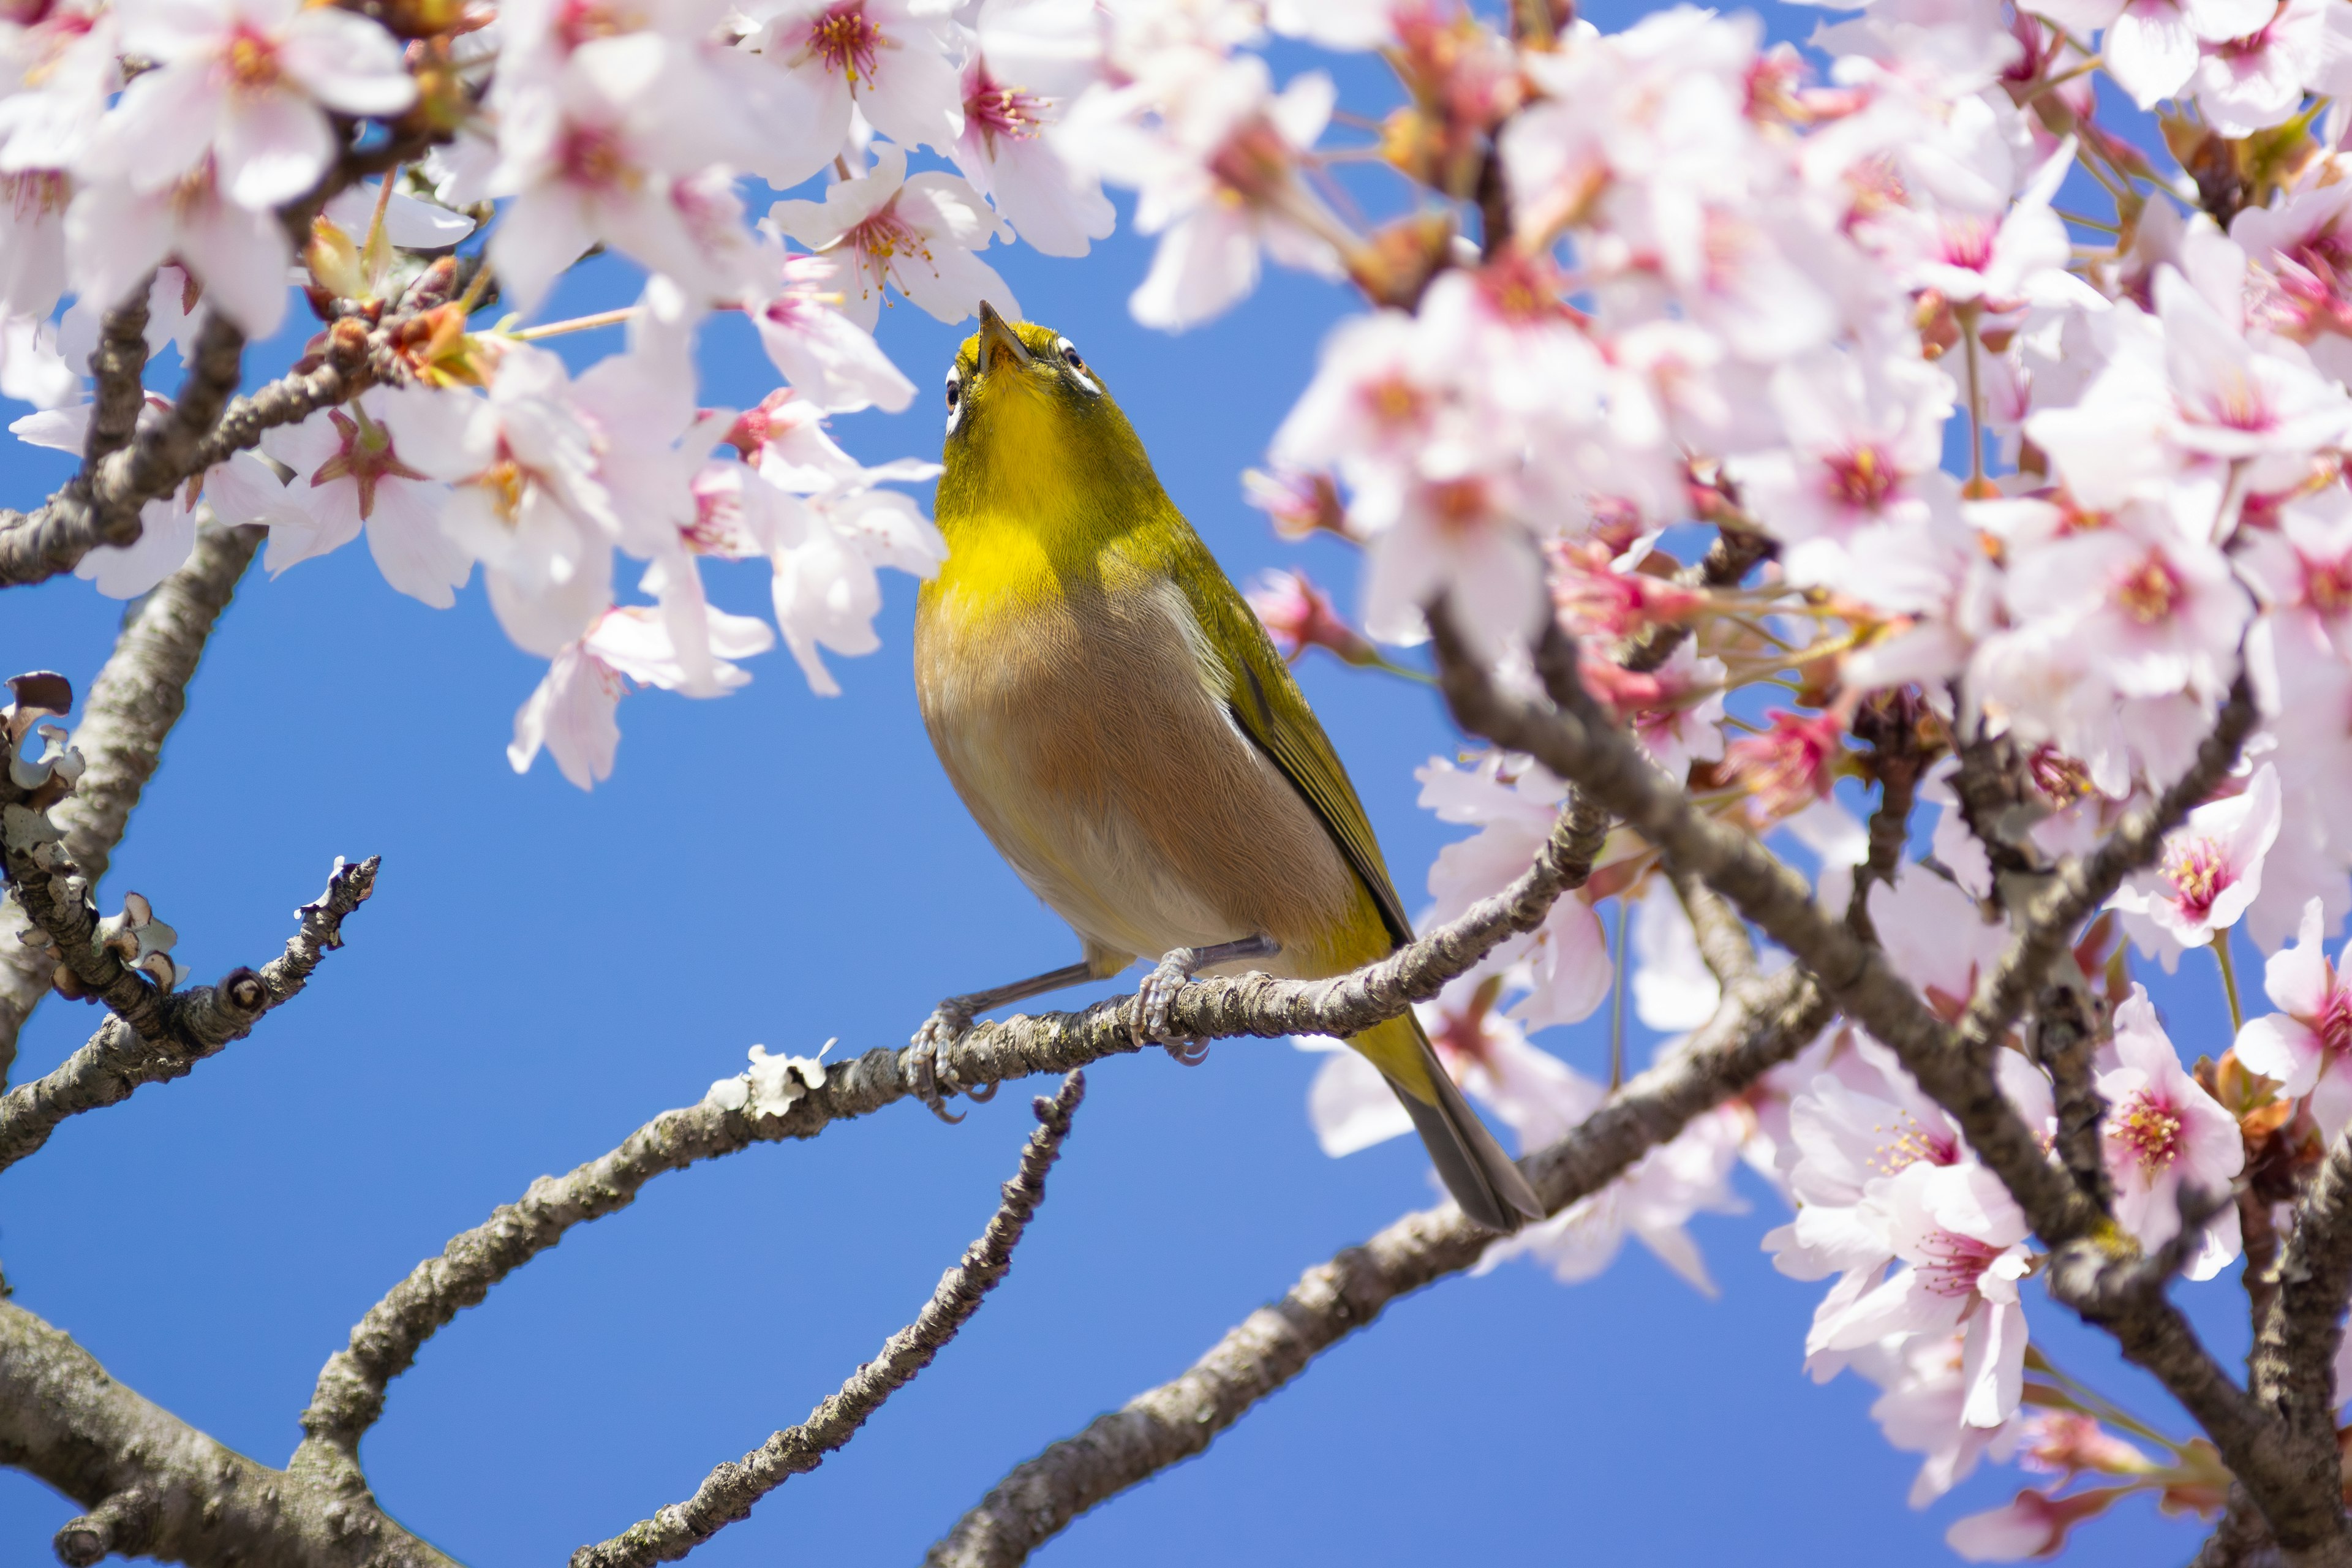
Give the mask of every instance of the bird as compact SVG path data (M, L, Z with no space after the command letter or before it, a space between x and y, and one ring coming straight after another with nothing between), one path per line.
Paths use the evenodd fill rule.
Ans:
M1141 956L1160 959L1139 993L1139 1037L1165 1040L1169 1003L1192 974L1254 967L1286 978L1326 978L1378 959L1413 938L1365 812L1339 756L1257 618L1170 497L1103 377L1069 339L1041 324L1010 322L982 301L977 331L963 343L946 377L947 429L935 512L949 554L919 595L913 651L919 709L943 770L979 826L1017 875L1079 935L1081 963L942 1002L915 1038L921 1086L936 1111L935 1053L984 1009L1118 973ZM1527 1179L1471 1109L1410 1010L1346 1040L1380 1069L1407 1110L1461 1211L1487 1228L1508 1234L1544 1213Z

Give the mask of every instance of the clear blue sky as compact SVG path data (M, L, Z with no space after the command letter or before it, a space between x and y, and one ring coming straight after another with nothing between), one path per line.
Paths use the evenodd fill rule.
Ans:
M747 1047L847 1054L901 1042L940 995L1066 962L1075 942L997 860L938 772L917 717L907 660L913 584L891 578L879 654L835 663L845 695L814 699L781 652L754 662L754 684L716 704L647 692L625 701L617 775L592 795L504 762L511 716L540 674L499 632L476 585L447 613L395 595L354 548L247 588L226 619L101 899L147 893L200 978L274 954L336 856L383 855L380 889L302 998L190 1078L68 1124L37 1157L0 1175L0 1253L19 1302L71 1332L126 1384L258 1459L283 1464L319 1366L386 1287L541 1173L565 1171L741 1066ZM1916 1461L1883 1443L1858 1379L1813 1387L1798 1364L1818 1288L1778 1278L1757 1246L1778 1201L1751 1181L1752 1214L1696 1222L1723 1297L1703 1300L1634 1247L1599 1281L1570 1289L1522 1264L1406 1300L1191 1463L1086 1518L1038 1558L1048 1563L1948 1561L1943 1527L2021 1483L1994 1469L1924 1514L1903 1502ZM910 1316L990 1213L1045 1079L944 1127L915 1105L657 1180L632 1209L575 1232L430 1342L362 1450L377 1496L401 1521L478 1568L550 1564L689 1491L709 1468L800 1418ZM1409 1139L1335 1163L1318 1153L1303 1110L1315 1059L1277 1043L1224 1042L1192 1071L1157 1053L1101 1063L1046 1204L1004 1285L958 1342L841 1453L695 1554L699 1564L910 1563L1010 1466L1187 1363L1303 1268L1434 1196ZM1174 340L1134 327L1124 307L1150 252L1125 232L1079 264L991 251L1031 314L1074 337L1127 407L1174 495L1236 577L1294 562L1352 593L1354 566L1336 545L1284 546L1237 491L1349 297L1286 274L1213 326ZM1425 691L1310 661L1301 678L1362 790L1409 899L1446 830L1414 806L1413 766L1459 742ZM119 608L70 580L0 598L0 668L58 668L84 689L110 647ZM937 450L939 376L961 333L900 304L880 336L922 391L913 412L840 422L861 457ZM73 1506L16 1472L0 1471L0 1563L39 1563ZM2077 1562L2185 1561L2199 1532L2140 1507L2083 1533ZM2143 1414L2179 1416L2032 1290L2035 1339ZM710 332L706 400L749 405L774 381L744 333ZM2166 1001L2189 1055L2227 1043L2209 974L2196 967ZM18 1077L54 1067L98 1020L52 1000L26 1032ZM8 448L0 497L28 505L57 475L47 456ZM2187 1292L2234 1357L2243 1299L2228 1280ZM569 287L557 312L625 300L630 282L602 263ZM1600 1019L1542 1042L1592 1072L1606 1050ZM722 604L759 611L761 573L713 571Z

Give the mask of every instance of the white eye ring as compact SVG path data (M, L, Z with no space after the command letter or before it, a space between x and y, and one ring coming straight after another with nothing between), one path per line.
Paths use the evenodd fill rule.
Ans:
M948 414L945 429L951 436L959 426L963 406L961 392L961 379L958 370L951 366L946 375L946 395L948 406Z
M1055 342L1055 348L1071 377L1088 394L1099 395L1100 388L1086 371L1085 363L1074 343L1067 337L1058 337Z

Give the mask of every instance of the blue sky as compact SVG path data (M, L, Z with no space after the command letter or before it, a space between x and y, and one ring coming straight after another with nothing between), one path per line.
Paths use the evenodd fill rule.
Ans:
M844 696L814 698L781 652L754 662L754 684L714 704L649 692L626 701L616 777L584 795L542 763L519 779L502 748L540 669L500 636L476 585L452 612L433 612L388 590L358 549L266 581L257 573L225 621L101 899L146 893L201 978L274 954L336 855L384 857L379 889L302 998L187 1079L69 1123L37 1157L0 1174L0 1253L19 1302L71 1332L126 1384L257 1459L283 1463L319 1366L383 1289L542 1173L565 1171L741 1066L747 1047L845 1054L902 1042L938 996L1066 962L1075 942L999 862L939 773L917 717L907 659L913 584L891 578L878 654L835 663ZM1903 1502L1916 1461L1883 1443L1857 1379L1814 1387L1798 1364L1818 1289L1777 1277L1757 1245L1780 1209L1751 1181L1752 1213L1695 1223L1723 1294L1699 1297L1634 1247L1601 1279L1571 1289L1523 1264L1423 1292L1329 1355L1196 1460L1092 1514L1039 1555L1043 1563L1539 1561L1946 1561L1944 1525L2021 1484L1995 1469L1925 1514ZM913 1105L656 1181L633 1208L575 1232L430 1342L362 1450L377 1496L399 1519L478 1568L550 1563L688 1492L709 1468L800 1418L912 1314L988 1215L1031 1121L1012 1089L950 1128ZM1316 1151L1303 1107L1316 1059L1279 1044L1234 1041L1189 1071L1157 1053L1104 1062L1011 1278L957 1342L836 1457L695 1554L697 1563L911 1562L1010 1466L1188 1363L1305 1268L1434 1196L1410 1140L1334 1163ZM1124 231L1084 263L991 252L1031 314L1076 339L1134 419L1172 493L1235 576L1297 563L1351 595L1355 567L1341 546L1283 544L1240 500L1238 480L1303 384L1344 292L1281 273L1228 318L1178 339L1137 329L1124 310L1150 247ZM1462 743L1425 689L1311 661L1301 679L1356 777L1407 895L1450 830L1414 806L1413 766ZM58 668L85 690L110 645L119 608L70 579L5 597L0 668ZM841 438L866 458L937 450L939 377L961 333L899 304L880 336L922 391L914 411L839 421ZM2180 1426L2161 1394L2032 1293L2035 1341L2140 1412ZM2074 1557L2089 1563L2185 1560L2199 1532L2140 1506L2083 1532ZM40 1562L72 1506L23 1475L0 1470L0 1562ZM720 326L707 342L707 401L748 406L775 378L745 333ZM2194 959L2163 999L2187 1056L2227 1043L2218 994ZM91 1011L50 1001L26 1032L18 1078L54 1067L97 1023ZM2242 1353L2242 1298L2229 1280L2185 1292L2225 1354ZM57 476L47 455L0 450L0 496L26 505ZM570 283L550 314L625 300L634 286L603 262ZM1604 1070L1606 1016L1541 1041L1588 1071ZM751 567L712 574L721 604L758 611L765 582ZM612 335L561 342L583 357L619 347Z

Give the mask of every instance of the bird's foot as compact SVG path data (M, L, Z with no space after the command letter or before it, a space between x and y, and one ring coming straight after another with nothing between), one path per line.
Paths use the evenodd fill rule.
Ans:
M959 998L951 998L940 1004L912 1037L915 1093L938 1119L953 1125L964 1120L963 1114L950 1111L944 1106L938 1053L971 1028L973 1017ZM995 1092L992 1084L987 1094L970 1094L970 1098L983 1101ZM946 1090L952 1091L958 1088L950 1072L945 1079Z
M1170 1039L1172 1006L1178 992L1203 967L1237 959L1271 956L1280 951L1278 942L1262 934L1198 948L1179 948L1168 952L1139 986L1129 1035L1138 1047L1160 1042L1181 1065L1197 1066L1207 1055L1208 1041L1192 1037Z
M1138 1049L1153 1043L1164 1043L1179 1061L1184 1060L1184 1052L1202 1043L1193 1040L1173 1041L1168 1039L1173 999L1202 964L1201 950L1186 947L1169 951L1138 988L1136 1007L1130 1026L1130 1036Z

